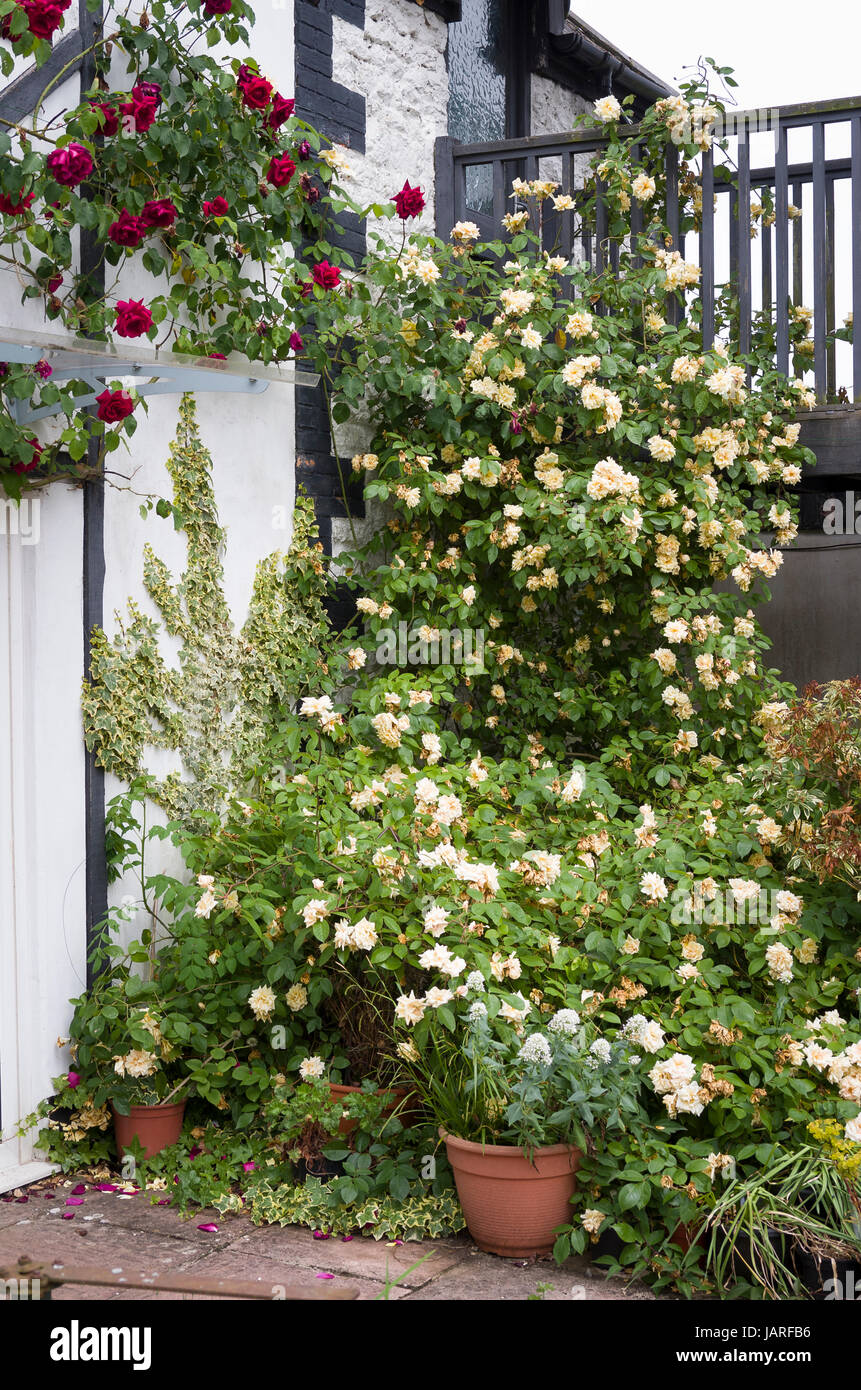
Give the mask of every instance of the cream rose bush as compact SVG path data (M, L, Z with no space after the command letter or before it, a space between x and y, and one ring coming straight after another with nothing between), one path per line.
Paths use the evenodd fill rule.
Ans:
M792 692L768 666L768 643L755 613L798 530L793 489L812 456L799 442L799 417L813 402L805 382L781 377L772 368L770 329L761 329L746 360L729 348L732 302L720 296L716 345L704 350L694 292L700 274L668 240L661 158L668 137L681 147L681 230L695 229L702 208L692 160L711 142L714 115L702 93L656 107L637 136L639 164L608 105L599 114L611 134L597 168L611 203L609 232L619 251L619 271L596 276L541 240L543 210L566 203L550 180L515 185L519 208L489 245L461 225L448 240L413 235L371 257L339 332L352 334L335 392L334 419L346 419L361 399L374 430L352 467L381 518L371 548L339 560L356 591L360 622L348 639L367 653L364 689L401 623L423 660L447 680L434 714L460 750L454 760L519 765L523 782L576 765L608 790L541 847L560 856L573 885L556 928L570 980L565 1003L592 1011L601 1028L641 1031L644 1046L640 1097L655 1129L597 1146L589 1211L601 1200L633 1245L706 1209L729 1164L760 1165L802 1136L807 1118L838 1115L851 1143L856 1109L803 1054L809 1021L836 1008L857 1019L859 976L851 895L814 882L791 851L800 827L760 793L769 731L780 725ZM423 953L437 974L430 1003L418 987L400 996L398 1024L420 1042L421 1031L449 1027L453 982L473 974L474 960L457 929L438 940L464 967L451 977L445 954ZM475 667L425 655L443 635L466 630L481 637L482 661ZM647 234L632 244L628 188L640 206ZM494 1023L517 1028L527 1015L499 1008ZM685 1081L667 1086L675 1058L684 1058ZM589 1232L574 1225L567 1248L582 1249ZM562 997L541 999L549 1016Z
M328 639L296 710L281 710L241 798L195 826L172 826L193 882L154 885L174 937L167 956L202 1051L224 1054L191 1069L200 1096L242 1126L272 1094L305 1078L402 1081L481 1034L490 1053L530 1072L540 1111L541 1069L575 1026L599 1061L624 1057L624 1114L571 1124L585 1148L576 1210L556 1246L561 1259L613 1229L626 1267L691 1288L686 1261L667 1236L706 1215L728 1173L756 1171L803 1139L808 1122L835 1124L850 1147L861 1137L857 904L850 886L819 882L797 847L817 833L803 802L772 798L768 746L785 718L791 691L767 665L768 644L755 612L796 533L793 489L811 455L799 443L798 413L811 403L806 386L773 372L767 328L745 361L724 346L733 306L720 299L717 345L704 350L694 294L698 273L667 240L662 155L667 138L681 148L681 229L695 228L699 211L692 159L712 137L707 93L693 89L647 115L634 160L614 103L600 104L608 141L596 167L610 202L609 235L619 249L619 272L595 277L541 241L543 210L572 202L548 180L519 181L499 239L482 246L477 225L463 220L446 240L405 232L399 246L382 236L346 292L320 299L308 357L324 378L334 424L367 429L351 470L377 520L369 546L339 555L333 573L355 601L355 619ZM644 236L630 243L632 199L645 221Z

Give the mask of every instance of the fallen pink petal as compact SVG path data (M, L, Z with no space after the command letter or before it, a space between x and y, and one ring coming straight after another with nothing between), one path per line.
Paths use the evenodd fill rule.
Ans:
M315 1277L318 1279L327 1280L331 1280L335 1278L334 1274L327 1272L318 1272Z
M219 1227L213 1223L204 1223L197 1226L197 1229L204 1232L211 1233L218 1233Z

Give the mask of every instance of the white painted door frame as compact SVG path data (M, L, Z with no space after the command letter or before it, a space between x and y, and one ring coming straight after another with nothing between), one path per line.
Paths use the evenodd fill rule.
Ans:
M51 1092L51 1078L68 1065L68 1056L56 1047L57 1036L68 1028L70 998L82 992L85 979L84 856L84 759L80 717L82 541L80 493L58 485L39 503L38 526L28 540L10 532L7 510L0 533L0 1105L3 1109L0 1142L0 1192L51 1171L33 1152L33 1135L17 1137L17 1122Z

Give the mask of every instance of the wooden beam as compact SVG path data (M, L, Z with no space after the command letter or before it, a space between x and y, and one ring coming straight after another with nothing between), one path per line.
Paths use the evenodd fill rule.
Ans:
M170 1272L146 1275L119 1270L115 1272L92 1266L38 1263L22 1256L16 1264L0 1268L0 1281L13 1280L39 1284L40 1293L67 1285L98 1287L107 1289L175 1292L211 1298L249 1299L263 1301L352 1301L358 1298L358 1289L330 1289L326 1287L283 1283L277 1279L277 1266L272 1267L275 1272L264 1281L218 1279Z

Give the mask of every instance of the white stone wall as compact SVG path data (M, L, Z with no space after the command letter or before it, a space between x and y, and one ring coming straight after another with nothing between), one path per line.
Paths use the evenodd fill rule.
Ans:
M587 110L590 104L587 100L576 93L546 78L533 73L531 77L531 134L559 133L571 130L575 116Z
M354 176L348 186L351 195L364 204L386 201L407 181L423 188L427 206L420 219L410 223L410 227L430 232L434 230L434 181L433 162L435 137L446 134L448 86L445 58L448 26L440 16L403 0L368 0L364 32L335 16L333 20L333 79L366 97L366 149L363 155L350 150L348 157Z

